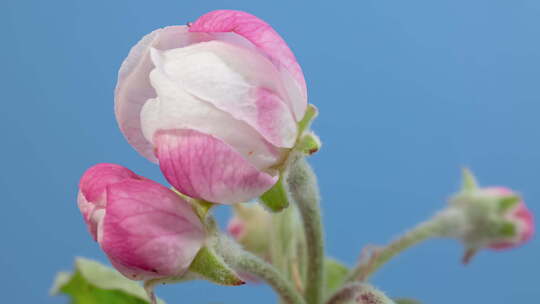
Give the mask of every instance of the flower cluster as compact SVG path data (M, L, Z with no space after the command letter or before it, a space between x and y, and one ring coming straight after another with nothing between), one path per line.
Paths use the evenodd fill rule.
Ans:
M266 281L280 296L283 304L412 303L407 300L394 300L365 282L375 271L400 252L424 240L437 237L451 237L465 245L464 262L468 262L477 251L487 248L498 250L512 248L527 242L534 233L534 219L519 195L505 187L479 188L471 173L466 170L464 188L452 197L447 207L430 219L388 244L374 250L351 269L325 255L316 176L304 158L320 149L320 141L308 128L318 111L307 102L307 90L302 70L288 46L270 25L252 15L239 11L221 10L208 13L188 25L167 27L153 31L134 46L120 68L115 95L115 112L120 129L129 143L144 157L158 165L170 188L139 175L120 165L103 163L93 166L84 173L79 184L78 205L91 235L108 257L112 265L128 279L144 280L149 301L158 303L151 288L158 283L168 283L202 278L219 284L235 286L248 281ZM227 228L231 238L220 232L209 210L216 204L233 205L234 215ZM262 205L244 205L257 199Z
M119 126L129 143L141 154L152 162L157 162L162 173L175 190L191 198L219 204L231 204L249 201L268 191L279 180L280 166L285 163L300 134L298 122L304 117L307 105L306 86L302 71L293 54L285 42L268 24L254 16L243 12L222 10L208 13L187 26L172 26L156 30L146 36L133 47L120 69L115 96L115 111ZM186 271L206 239L204 226L186 199L169 189L118 165L101 163L89 169L81 178L78 204L91 233L106 253L115 267L130 279L144 279L177 276Z

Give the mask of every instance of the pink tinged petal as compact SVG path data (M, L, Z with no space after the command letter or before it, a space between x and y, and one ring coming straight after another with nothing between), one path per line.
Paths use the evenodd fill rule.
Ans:
M192 209L189 204L172 191L158 183L148 180L127 180L109 186L107 190L108 199L101 246L117 269L128 278L139 280L180 275L187 269L203 244L205 235L201 222Z
M534 217L532 213L525 205L524 203L521 203L515 211L513 215L521 224L520 235L520 243L524 243L531 239L534 234L535 227L534 222Z
M255 16L244 12L231 10L218 10L206 14L202 16L191 25L189 31L194 32L216 33L225 32L233 32L247 39L261 50L279 69L287 72L293 79L296 84L296 90L300 91L301 99L295 100L295 113L297 120L301 119L307 105L307 93L305 80L301 68L292 52L288 46L278 33L268 24Z
M156 152L162 172L170 183L181 192L195 198L203 199L215 203L229 204L248 201L259 196L273 186L278 179L277 175L273 176L256 168L230 146L222 141L210 135L193 130L168 130L158 132L155 138Z
M141 131L140 117L139 117L141 109L148 99L156 97L156 93L150 83L148 75L154 67L151 61L149 53L150 48L155 48L163 50L182 47L198 42L210 40L210 36L203 33L189 33L186 26L173 26L156 30L142 38L131 50L128 56L123 62L119 72L117 84L115 92L115 110L117 121L121 130L128 141L136 150L151 161L156 161L151 143L144 137Z
M260 133L262 137L272 144L278 147L293 148L297 135L297 124L293 115L287 104L280 96L285 96L279 74L271 63L264 57L253 51L227 43L216 41L212 41L163 52L152 50L152 58L157 70L152 75L153 84L160 93L163 81L159 74L163 75L173 82L175 86L231 115L236 119L245 122ZM268 117L263 121L259 117Z
M233 217L229 222L227 226L227 230L228 232L234 239L239 240L246 234L246 226L244 221L237 217Z
M510 189L505 187L499 186L495 186L491 187L488 187L480 189L481 193L488 195L497 196L508 196L514 194L514 192Z
M285 110L279 97L270 90L263 88L259 88L256 92L257 123L260 130L270 142L282 147L292 148L296 142L297 132L297 125L291 117L285 114Z
M501 242L495 243L490 245L489 248L497 250L503 250L513 248L522 245L531 239L534 234L534 218L532 213L531 213L522 201L512 212L508 218L517 224L518 230L518 235L515 241L511 241ZM506 194L513 193L511 192Z
M78 206L88 227L90 233L96 241L99 237L98 228L102 219L100 210L105 209L106 199L106 187L111 184L127 179L138 179L140 177L128 169L119 165L113 164L102 163L89 168L83 175L79 184L79 191L77 200Z

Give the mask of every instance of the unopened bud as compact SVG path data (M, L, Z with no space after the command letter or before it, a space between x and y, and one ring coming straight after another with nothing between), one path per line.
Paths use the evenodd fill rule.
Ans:
M464 173L464 185L462 191L451 199L448 213L459 214L461 218L459 228L449 233L450 236L461 239L467 248L463 260L466 264L479 249L487 248L499 250L512 248L523 244L532 237L534 230L534 222L532 213L528 210L520 196L510 189L503 187L491 187L479 188L472 174L467 169Z
M271 214L263 208L260 204L246 203L234 204L234 216L229 222L227 229L230 235L238 241L245 249L262 257L265 258L268 252L268 246L270 237L269 232L271 224Z

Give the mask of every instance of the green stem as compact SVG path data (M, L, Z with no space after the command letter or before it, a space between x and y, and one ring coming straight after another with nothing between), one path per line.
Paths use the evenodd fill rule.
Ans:
M322 300L322 295L324 275L324 245L319 202L319 197L318 188L315 175L310 167L303 157L301 157L292 163L287 181L292 200L296 203L303 221L307 247L306 249L307 259L307 272L305 292L304 294L307 303L312 304L319 304Z
M289 281L271 265L258 257L240 248L237 243L225 236L221 235L218 239L214 249L223 257L225 261L235 269L255 275L269 284L279 295L284 303L291 304L305 304L305 303L302 297L295 289L290 281Z
M455 221L453 212L442 212L426 222L420 224L408 232L399 237L383 248L377 249L371 253L367 260L358 262L360 263L352 269L347 277L346 282L361 281L365 281L374 273L395 256L407 249L421 242L430 238L442 236L443 231L447 230L448 225L454 225Z

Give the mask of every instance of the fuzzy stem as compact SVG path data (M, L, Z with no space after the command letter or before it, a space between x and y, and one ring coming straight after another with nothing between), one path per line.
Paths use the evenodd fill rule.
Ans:
M297 205L303 221L307 246L306 250L307 256L307 273L304 297L309 304L319 304L322 300L322 295L324 275L324 244L319 203L319 193L315 175L310 167L302 156L292 164L287 181L290 194L292 199Z
M361 260L350 272L345 282L361 281L365 281L388 261L398 254L415 245L430 238L445 236L443 231L447 231L449 226L455 226L457 222L455 216L457 214L447 211L441 212L429 220L416 226L416 227L399 237L384 247L377 249L368 256L367 260Z
M277 271L274 267L258 257L240 248L237 243L225 236L221 235L218 239L215 247L214 248L224 259L227 263L237 270L247 272L254 275L267 282L279 295L284 303L291 304L305 304L305 303L302 297L295 289L292 283L287 280L281 273Z
M327 304L339 304L348 303L352 301L358 293L363 287L363 283L348 283L346 285L333 295L331 297L326 303Z

